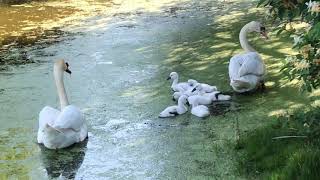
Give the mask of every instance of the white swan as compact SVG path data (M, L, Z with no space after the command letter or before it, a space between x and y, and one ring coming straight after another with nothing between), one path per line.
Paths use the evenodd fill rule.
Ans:
M206 117L210 115L209 108L207 106L203 105L200 104L200 98L201 97L203 96L195 95L197 96L192 96L188 98L188 100L191 106L191 114L192 114L198 117L202 118ZM207 98L206 97L207 102L205 103L209 104L213 102L212 101L210 102L211 101ZM204 101L201 102L202 103L204 103ZM201 99L201 100L205 100L203 99ZM190 102L189 100L190 98Z
M192 114L198 117L202 118L206 117L210 115L210 112L208 107L204 105L199 105L195 107L192 107L191 111L191 115Z
M200 105L208 105L210 104L214 101L227 101L231 99L231 96L228 95L224 95L220 92L218 91L216 91L212 93L208 93L201 95L195 95L188 97L188 101L191 106Z
M249 44L247 38L247 33L252 32L258 32L262 35L267 38L267 34L266 33L265 28L260 22L252 21L244 26L241 30L239 36L241 47L246 51L244 54L240 54L233 56L230 60L229 66L229 70L230 84L235 91L241 93L257 89L260 85L264 88L264 77L266 72L265 65L263 61L259 55Z
M206 94L206 92L201 83L196 83L198 84L194 85L194 88L189 92L191 92L190 96L193 95L202 95Z
M191 96L195 95L199 93L200 92L193 89L195 88L190 87L188 90L184 91L178 91L173 93L172 98L173 101L177 101L180 97L182 95L184 95L188 97Z
M186 113L188 109L187 109L186 105L187 101L187 96L185 95L181 95L179 99L178 100L178 105L172 106L167 107L166 109L162 111L159 115L160 118L171 117L178 115L180 115Z
M63 79L63 75L64 71L70 74L72 74L68 67L69 65L63 60L57 60L54 65L54 76L57 89L60 101L61 111L48 106L46 106L40 111L39 118L39 126L37 138L38 143L42 143L46 147L50 149L55 149L64 148L69 146L75 143L83 141L87 136L87 127L82 112L78 108L74 106L69 104L68 100L64 86Z
M213 102L214 101L227 101L231 100L231 96L229 95L225 95L223 94L219 91L214 91L216 92L208 93L207 93L202 96L207 96L211 98Z
M188 96L188 101L192 108L193 107L199 105L208 105L212 103L213 101L213 99L211 97L207 96L198 95L194 95L189 97Z
M185 93L183 93L179 91L178 92L174 92L172 96L172 99L173 101L177 101L180 97L180 96L184 94Z
M209 93L216 91L217 91L217 87L216 86L212 86L208 84L202 83L200 83L204 91L204 92ZM193 87L199 83L197 81L193 79L189 79L188 82L189 86Z
M178 83L179 79L179 76L177 72L171 72L168 78L167 79L167 80L171 80L169 79L173 80L171 87L172 90L176 92L179 92L177 91L182 92L187 91L190 87L188 83L184 82L180 83Z
M181 95L184 95L188 97L196 95L201 95L206 93L202 86L202 84L198 83L190 85L189 86L187 90L185 90L174 92L172 96L173 100L174 101L178 100Z

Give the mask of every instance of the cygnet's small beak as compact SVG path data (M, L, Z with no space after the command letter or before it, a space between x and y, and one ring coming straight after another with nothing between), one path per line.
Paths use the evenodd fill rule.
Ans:
M186 105L190 106L190 104L187 100Z
M173 99L171 100L176 101L174 97L171 98Z
M196 90L196 88L194 88L191 92L197 91Z
M167 80L170 80L171 78L172 77L168 77Z

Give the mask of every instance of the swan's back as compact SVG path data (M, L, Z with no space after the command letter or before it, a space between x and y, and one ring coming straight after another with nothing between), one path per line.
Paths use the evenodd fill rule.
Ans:
M75 131L80 131L82 127L85 122L84 118L80 109L75 106L71 105L69 105L64 108L59 116L56 120L53 125L54 128L59 129L72 129Z
M237 79L241 77L246 75L251 74L259 76L263 76L265 73L265 65L259 54L255 52L247 52L249 53L239 54L234 56L230 59L229 68L229 73L230 79Z
M250 52L242 55L242 59L243 57L245 59L240 69L239 68L239 73L240 77L243 76L250 74L252 74L258 76L263 76L265 73L265 65L260 55L255 52Z
M60 113L60 111L49 106L46 106L40 111L39 116L39 127L43 127L42 128L46 125L44 124L50 123L48 124L53 124L55 120L56 120Z
M240 93L250 91L255 89L258 87L259 83L263 81L266 73L265 65L258 53L254 52L250 52L246 53L233 56L230 60L229 66L229 70L230 84L235 91Z
M45 133L44 134L43 139L44 137L43 142L44 146L50 149L58 149L67 147L75 143L80 142L79 133L80 132L75 132L71 129L66 129L62 132L61 132L47 124L44 128Z

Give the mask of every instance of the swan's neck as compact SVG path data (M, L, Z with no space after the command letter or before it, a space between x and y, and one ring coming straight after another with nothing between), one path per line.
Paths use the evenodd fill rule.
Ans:
M182 108L187 109L186 105L181 101L178 101L178 107Z
M178 84L178 76L177 78L173 80L172 85L172 87Z
M61 110L65 109L63 108L69 105L68 99L67 96L64 85L63 78L63 71L58 68L59 67L54 67L54 76L56 85L59 98L60 102Z
M247 33L249 32L248 27L248 25L245 25L241 30L239 36L241 47L247 52L256 52L256 51L249 43L247 37Z

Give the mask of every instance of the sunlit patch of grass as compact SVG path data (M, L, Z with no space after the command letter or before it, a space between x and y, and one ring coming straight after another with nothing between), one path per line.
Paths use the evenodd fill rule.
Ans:
M227 6L212 17L211 26L206 26L207 30L195 31L191 33L184 33L189 37L183 37L185 38L183 42L179 41L175 44L172 44L168 57L163 63L171 67L177 71L191 70L196 70L192 72L189 72L189 75L201 79L202 75L209 74L211 75L205 77L206 81L216 83L218 81L222 82L228 80L227 67L229 61L232 56L242 52L239 41L239 32L243 25L253 20L260 20L262 16L261 14L262 9L258 8L248 8L242 9L249 3L245 2L240 2L236 1L231 6ZM251 33L249 37L251 44L255 47L262 57L267 65L268 73L267 80L274 85L270 86L274 89L279 89L279 87L290 88L296 88L297 87L296 83L290 83L280 71L283 64L282 61L285 59L286 55L294 53L290 43L291 39L288 39L286 35L277 37L272 33L270 33L271 37L270 40L262 40L257 33ZM217 85L221 87L221 89L228 89L228 83L218 83Z
M277 116L275 117L283 116L287 115L287 110L283 109L280 109L272 111L269 113L269 116Z
M270 40L262 40L257 33L253 33L248 36L250 42L262 57L267 66L266 89L264 93L259 92L246 95L233 94L232 100L240 104L241 108L240 112L234 111L230 111L222 117L209 117L206 120L220 136L232 143L235 143L234 134L234 123L237 118L241 132L251 131L248 136L241 140L245 143L245 151L250 151L242 167L250 166L244 173L251 177L262 177L264 172L267 178L273 169L282 168L288 163L292 165L286 167L288 172L293 173L293 167L296 167L299 162L304 163L303 160L289 162L288 156L295 152L303 154L302 149L299 146L305 142L301 139L293 140L284 140L285 144L282 144L282 140L276 141L271 140L273 137L283 135L291 135L286 133L291 131L287 129L273 128L270 124L277 117L287 116L296 111L304 112L311 107L307 106L319 97L308 98L308 94L299 92L299 81L289 81L285 75L280 71L283 65L286 55L296 53L292 48L292 39L285 33L278 36L270 32ZM251 8L250 2L237 1L233 4L222 9L209 21L210 26L201 27L199 31L194 31L199 27L185 27L184 32L185 36L183 40L178 40L165 45L164 49L169 49L168 56L163 62L164 66L168 67L168 71L177 71L180 75L182 81L191 78L207 83L216 85L222 92L231 91L229 84L228 69L228 62L232 56L243 52L240 46L239 39L239 33L241 28L247 23L253 20L262 20L262 9L255 8ZM176 32L176 36L181 35L180 32ZM278 152L280 157L275 157ZM218 146L214 142L212 146ZM300 148L299 152L294 148ZM249 147L251 142L253 147ZM264 167L266 170L261 172ZM308 160L307 164L312 161ZM266 148L262 146L266 144ZM307 155L303 155L308 159ZM273 149L273 146L278 146ZM261 167L254 169L257 166ZM257 132L254 131L258 128Z

